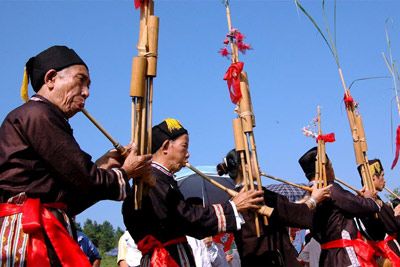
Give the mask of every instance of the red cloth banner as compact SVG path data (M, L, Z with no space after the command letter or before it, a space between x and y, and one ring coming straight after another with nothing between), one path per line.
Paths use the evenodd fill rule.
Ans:
M328 133L330 134L322 135L318 135L316 139L317 143L319 139L320 140L321 140L325 142L325 143L330 142L335 142L335 134L333 133Z
M244 63L242 62L235 62L237 63L232 63L225 74L223 79L227 81L227 83L230 95L231 101L235 104L239 103L238 102L242 96L240 88L240 75L243 69Z
M345 92L344 98L344 102L347 108L353 105L354 105L354 100L350 94L346 94Z

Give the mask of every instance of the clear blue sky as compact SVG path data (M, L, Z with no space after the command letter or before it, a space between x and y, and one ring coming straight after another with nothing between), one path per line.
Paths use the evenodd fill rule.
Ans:
M240 57L248 74L256 119L255 137L261 167L265 172L297 182L306 181L296 160L316 142L302 135L301 130L316 114L316 105L322 106L322 126L325 133L335 131L337 142L327 145L327 151L334 164L337 176L357 187L361 183L356 169L349 127L342 101L343 92L334 61L323 41L311 24L296 8L293 0L231 1L232 23L246 36L246 40L255 49ZM133 9L133 1L104 0L100 1L15 1L0 0L0 78L2 85L0 92L0 119L2 120L10 110L20 105L19 90L24 65L29 57L52 45L63 44L75 49L88 64L92 80L91 95L86 107L120 143L128 143L130 136L130 105L129 88L132 57L137 54L139 11ZM189 130L191 159L193 165L216 165L233 146L232 123L234 105L230 102L226 84L222 77L231 62L217 54L227 31L225 8L220 0L156 1L155 13L160 17L158 75L154 83L154 124L168 117L176 117ZM391 31L394 57L400 59L400 2L396 0L342 0L337 3L337 44L345 77L348 84L356 78L389 75L380 53L386 49L385 32L385 20L390 17L395 21ZM389 169L393 156L391 120L396 128L400 121L392 106L393 92L391 78L360 82L352 87L352 96L359 101L369 147L368 156L381 158L386 169L387 186L391 188L399 187L400 165L393 172ZM96 158L110 148L110 143L79 113L70 121L76 137L82 148ZM102 201L78 216L80 223L89 217L99 222L108 220L115 226L123 227L119 202ZM303 1L304 6L321 22L321 1ZM330 9L333 1L327 1ZM264 179L264 184L272 183Z

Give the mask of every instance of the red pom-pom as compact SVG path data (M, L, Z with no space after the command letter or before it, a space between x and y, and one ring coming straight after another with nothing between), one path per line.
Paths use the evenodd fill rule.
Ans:
M231 54L230 53L226 47L222 48L219 50L219 52L223 57L229 57L227 56Z
M234 36L237 41L238 42L242 42L244 39L244 35L237 30L236 31L234 35Z
M240 52L244 53L247 51L245 50L250 50L251 48L252 47L248 44L242 42L238 42L237 45L238 48Z

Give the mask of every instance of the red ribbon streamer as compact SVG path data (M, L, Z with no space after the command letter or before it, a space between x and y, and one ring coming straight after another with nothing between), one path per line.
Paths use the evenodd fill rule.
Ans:
M0 203L0 217L8 216L19 213L22 213L22 230L29 235L27 254L27 267L50 267L50 263L48 258L47 249L44 238L43 231L45 232L51 243L55 251L60 262L63 267L72 267L77 266L90 267L91 265L88 259L79 246L68 233L65 228L47 208L49 207L58 208L66 207L63 203L41 204L39 199L30 199L30 198L25 201L23 205Z
M333 133L328 133L330 134L322 135L318 135L316 139L317 143L319 139L320 140L321 140L325 142L325 143L330 142L335 142L335 134Z
M391 168L392 170L395 167L398 161L400 149L400 125L399 125L396 132L396 148L395 157L392 163Z
M165 248L167 246L180 243L187 242L186 237L182 237L169 241L165 243L162 243L153 236L152 235L148 235L138 242L137 246L144 256L149 253L152 253L150 264L151 267L162 267L166 266L171 267L179 267L179 266Z
M227 81L229 91L231 100L235 105L239 101L242 96L240 88L240 74L242 71L244 64L243 62L235 62L237 63L232 63L225 74L223 79Z
M346 107L352 106L354 104L354 100L350 94L351 93L347 94L345 92L344 99L344 100Z

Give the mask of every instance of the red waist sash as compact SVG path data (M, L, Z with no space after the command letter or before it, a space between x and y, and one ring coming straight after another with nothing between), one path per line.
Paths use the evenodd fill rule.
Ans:
M353 247L361 266L366 267L375 267L377 266L373 259L375 252L374 248L368 243L361 239L361 237L357 237L359 238L352 240L344 239L340 239L327 242L328 243L321 244L321 249L343 248L348 247Z
M395 239L391 236L387 236L384 240L378 241L369 241L371 245L375 248L376 251L378 256L381 256L386 258L389 259L392 264L392 267L400 267L400 257L389 247L388 242L393 240Z
M65 209L65 204L61 203L42 204L39 199L34 199L28 198L22 205L16 204L0 203L0 217L10 216L18 213L22 213L22 228L23 232L29 235L27 253L27 267L50 267L50 263L47 252L47 248L45 242L43 232L45 232L53 247L62 266L65 267L72 267L76 266L91 267L90 263L76 241L70 236L65 228L47 208L52 208Z
M138 242L137 246L144 256L149 253L152 253L150 261L150 267L161 267L165 266L172 267L179 267L179 266L165 248L165 247L176 244L188 242L185 236L181 237L162 243L153 236L152 235L148 235Z

